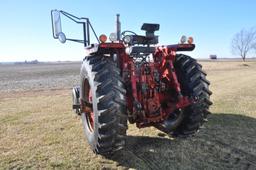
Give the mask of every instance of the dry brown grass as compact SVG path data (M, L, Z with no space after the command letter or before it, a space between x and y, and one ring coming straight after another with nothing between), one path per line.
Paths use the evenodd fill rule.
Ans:
M167 136L161 137L161 132L153 128L138 129L133 125L129 125L126 149L117 153L111 157L107 158L93 154L88 145L83 134L81 120L78 116L72 114L71 105L70 89L65 89L33 91L31 92L25 91L9 93L2 92L0 95L0 169L116 169L126 169L130 168L137 169L256 169L256 89L256 62L252 62L246 63L250 66L242 66L240 62L201 62L208 74L208 78L211 82L211 89L213 93L212 99L214 103L211 109L213 113L209 118L209 122L202 128L198 134L193 137L186 139L172 139Z

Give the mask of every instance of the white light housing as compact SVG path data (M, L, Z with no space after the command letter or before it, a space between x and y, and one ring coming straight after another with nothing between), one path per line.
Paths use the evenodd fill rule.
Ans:
M128 35L123 38L123 39L126 44L127 44L131 43L132 39L132 37Z
M183 44L187 41L187 37L184 35L183 35L180 40L180 43Z
M109 37L109 40L113 42L113 41L117 41L117 34L115 33L111 33Z

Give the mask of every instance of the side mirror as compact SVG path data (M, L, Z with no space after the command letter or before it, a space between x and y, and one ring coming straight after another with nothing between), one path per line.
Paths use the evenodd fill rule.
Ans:
M61 19L60 15L60 11L56 10L52 10L51 12L52 26L53 37L56 39L60 39L58 40L62 43L65 43L66 41L66 37L64 33L62 32Z

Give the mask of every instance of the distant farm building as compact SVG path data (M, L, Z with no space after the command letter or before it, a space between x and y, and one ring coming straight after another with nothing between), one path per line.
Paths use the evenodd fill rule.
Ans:
M38 64L40 62L37 60L38 59L29 61L25 60L25 64Z
M217 55L210 55L209 58L212 59L217 59Z

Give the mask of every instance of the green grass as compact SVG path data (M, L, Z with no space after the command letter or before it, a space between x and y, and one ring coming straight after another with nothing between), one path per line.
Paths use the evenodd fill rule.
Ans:
M160 132L154 128L137 129L134 125L129 125L126 149L109 158L105 158L94 154L91 150L83 134L81 118L72 113L71 109L71 98L69 90L44 91L15 93L10 95L0 94L0 169L126 169L130 168L137 169L248 169L256 169L256 89L256 62L248 62L249 67L241 66L241 62L202 62L211 83L210 87L213 92L212 99L214 104L211 108L212 114L209 118L209 122L205 124L198 134L193 137L186 139L174 139L167 136L159 137Z

